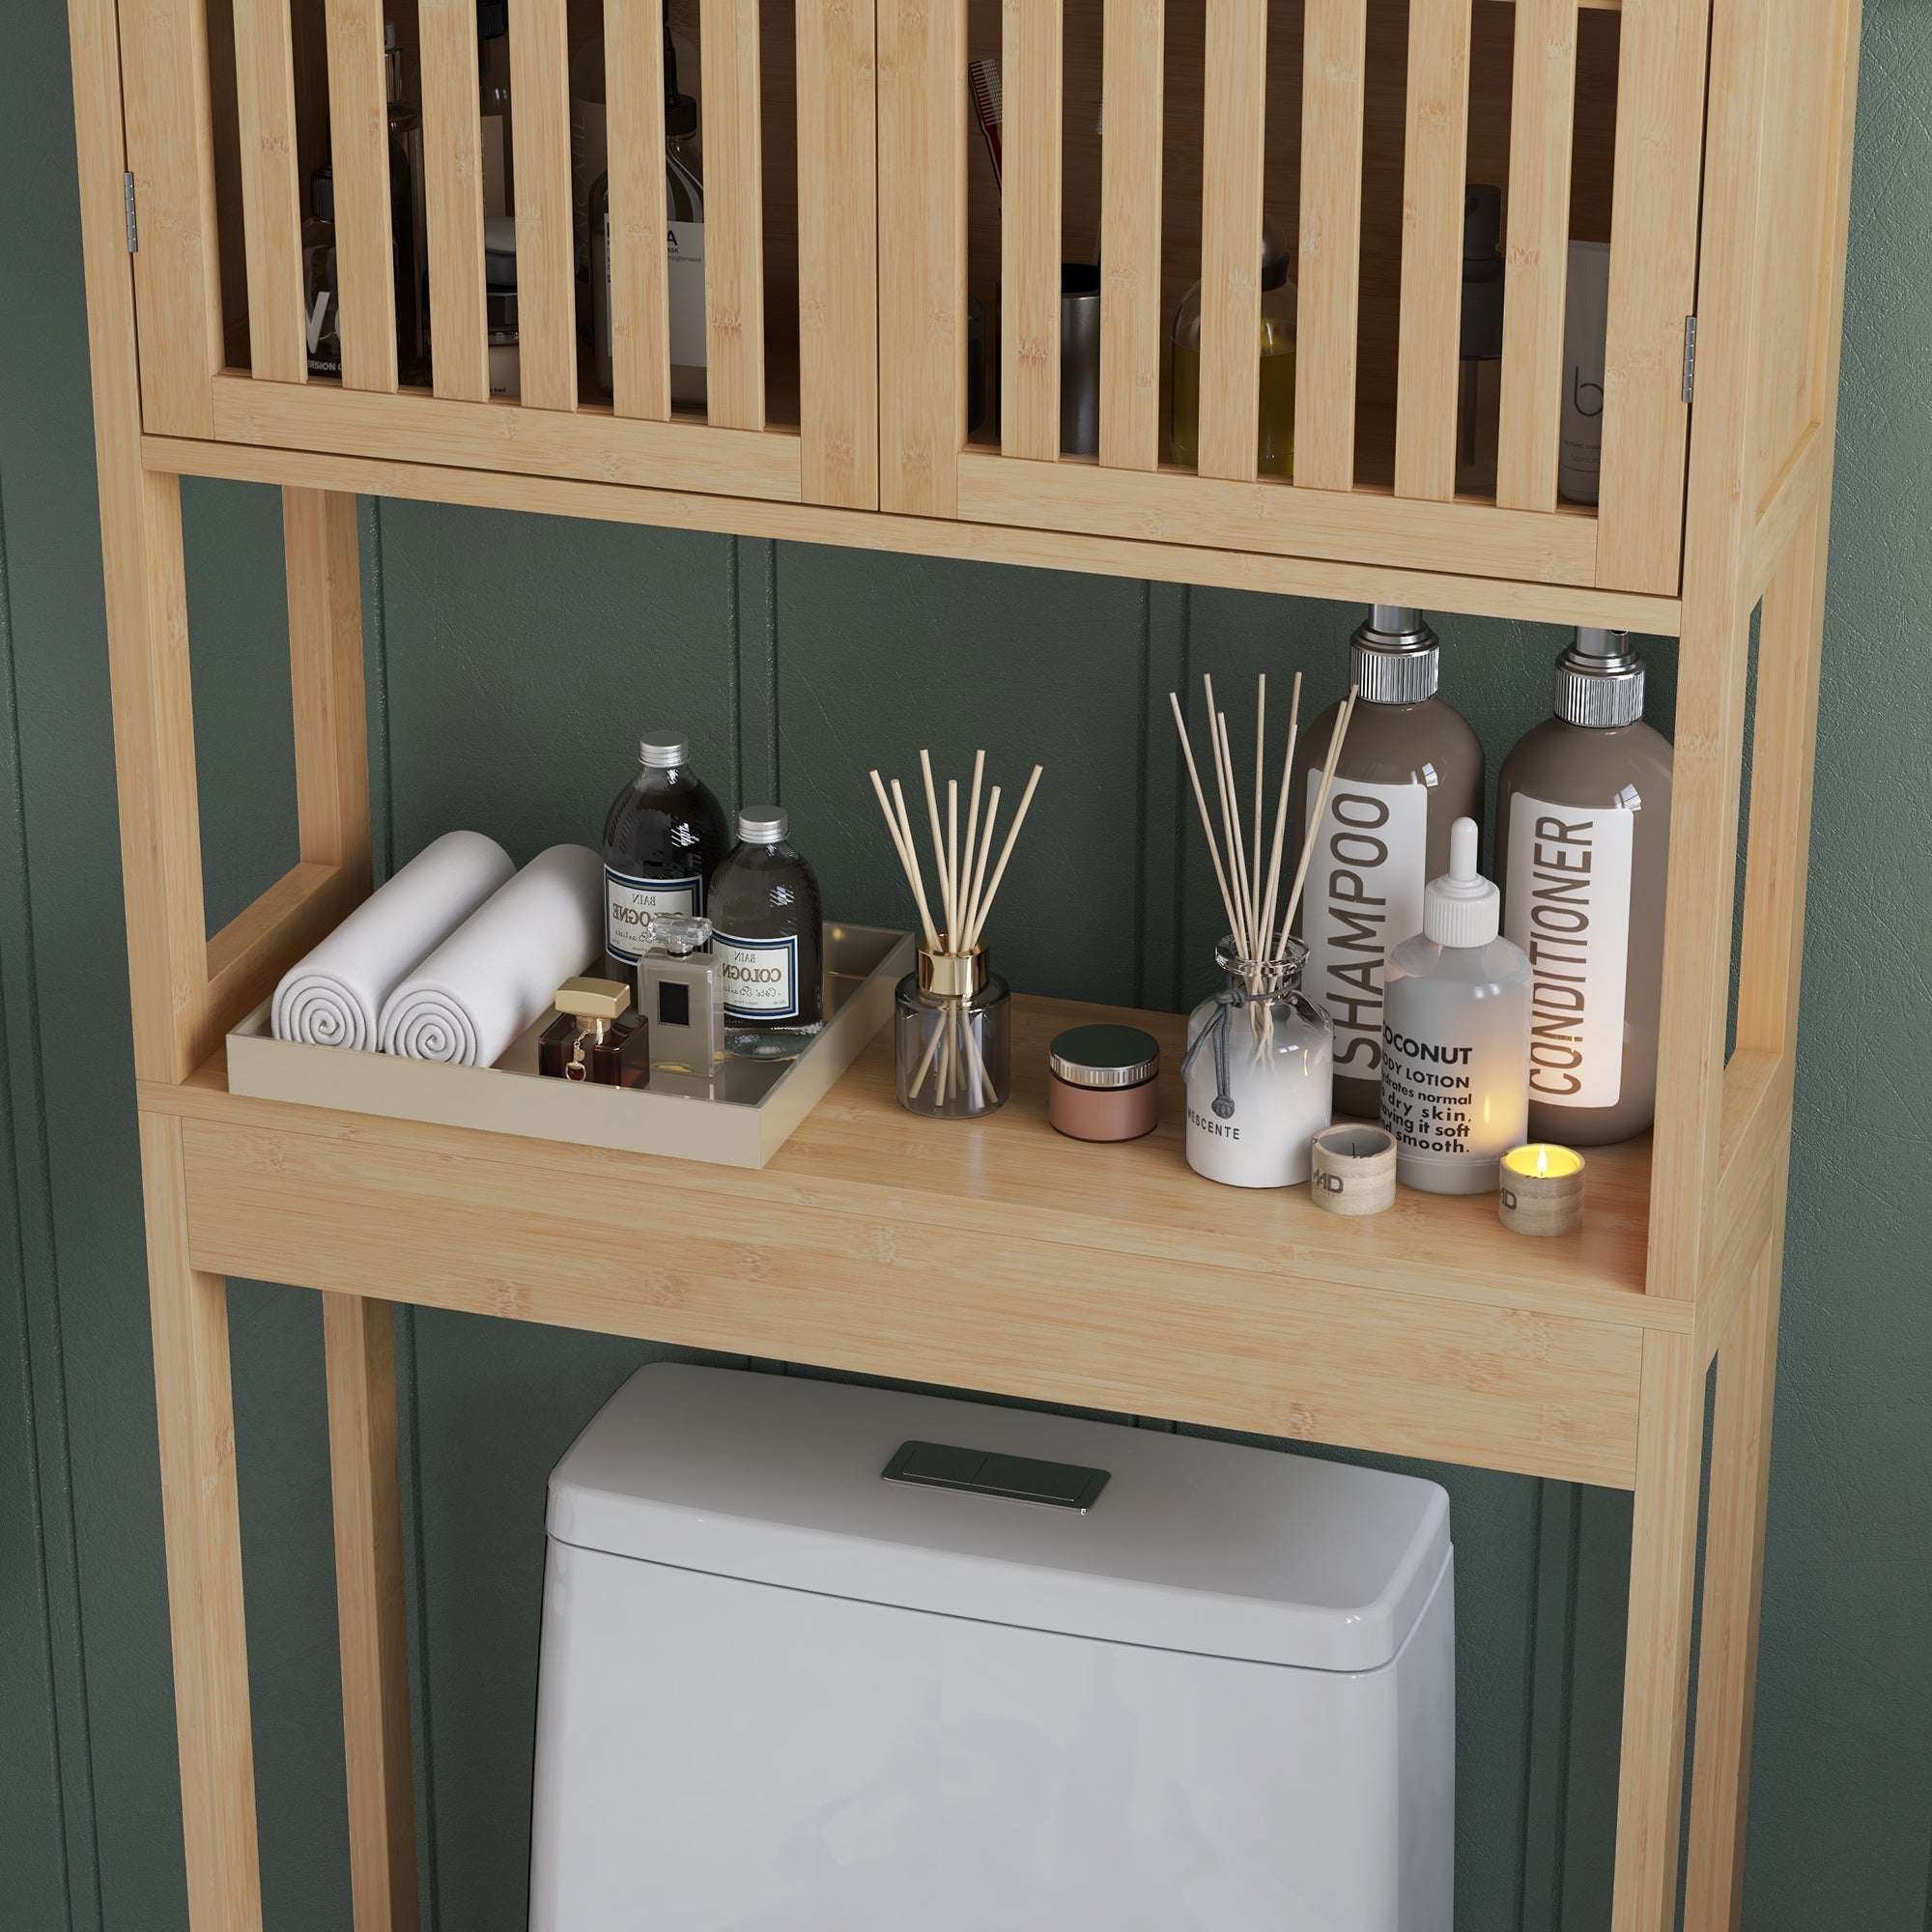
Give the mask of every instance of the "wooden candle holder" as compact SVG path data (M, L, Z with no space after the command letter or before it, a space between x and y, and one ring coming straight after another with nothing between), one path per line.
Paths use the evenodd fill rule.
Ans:
M1397 1151L1394 1137L1382 1128L1365 1123L1346 1122L1328 1126L1313 1138L1310 1186L1313 1203L1328 1211L1346 1217L1363 1217L1382 1212L1393 1204L1396 1187Z
M1574 1151L1551 1145L1534 1143L1512 1151L1503 1157L1498 1191L1498 1216L1504 1228L1528 1236L1552 1236L1574 1233L1580 1227L1583 1215L1585 1160Z

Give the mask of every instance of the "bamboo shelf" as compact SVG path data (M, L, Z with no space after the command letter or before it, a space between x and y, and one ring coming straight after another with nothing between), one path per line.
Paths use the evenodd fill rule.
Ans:
M1628 1488L1635 1496L1614 1904L1615 1932L1662 1932L1673 1921L1707 1372L1717 1364L1686 1926L1738 1922L1861 0L670 0L671 23L702 54L709 410L670 409L658 9L639 0L513 0L522 401L490 400L483 304L478 44L469 0L391 0L407 62L421 77L434 382L399 385L384 130L383 0L70 0L189 1899L194 1932L256 1932L262 1918L230 1387L225 1274L287 1281L320 1293L326 1332L356 1932L412 1929L417 1909L390 1298ZM238 1097L228 1093L221 1043L371 883L355 492L1681 635L1664 1006L1655 1151L1649 1142L1592 1154L1589 1216L1578 1235L1527 1242L1502 1232L1492 1204L1407 1196L1378 1221L1197 1183L1180 1164L1175 1128L1126 1148L1071 1148L1046 1128L1037 1087L1044 1035L1070 1015L1044 1002L1018 1007L1018 1094L996 1119L935 1126L900 1114L875 1046L765 1170L752 1173ZM283 491L301 863L210 940L204 925L178 479L235 476ZM1463 185L1505 186L1507 262L1499 481L1492 496L1456 494L1453 463ZM610 115L613 395L587 384L577 341L567 75L601 29ZM1566 242L1607 242L1611 281L1601 502L1557 500ZM1255 250L1264 208L1293 230L1298 299L1296 480L1257 475ZM1098 453L1059 453L1059 275L1063 255L1104 262ZM333 158L341 265L342 380L310 380L304 347L302 185ZM1162 346L1179 294L1205 283L1198 468L1175 467ZM998 424L968 436L968 302L998 299ZM968 56L999 55L1006 80L1005 183L969 135ZM1753 779L1734 1046L1726 1051L1744 756ZM651 1255L617 1237L649 1204ZM1754 717L1747 720L1753 618L1760 611Z

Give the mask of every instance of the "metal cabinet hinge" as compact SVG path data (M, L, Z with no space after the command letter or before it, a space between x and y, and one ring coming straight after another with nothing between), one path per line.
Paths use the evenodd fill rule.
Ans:
M1683 373L1682 401L1688 405L1693 400L1695 381L1698 318L1692 314L1686 320Z
M135 179L131 171L125 171L124 176L124 198L128 250L130 254L138 251L138 240Z

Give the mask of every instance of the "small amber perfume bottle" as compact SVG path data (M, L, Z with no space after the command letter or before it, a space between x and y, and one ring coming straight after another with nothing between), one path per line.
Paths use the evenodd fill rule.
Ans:
M724 961L707 948L713 932L709 919L691 915L658 914L647 923L644 951L638 963L639 1009L651 1028L651 1063L660 1069L710 1079L724 1055Z
M545 1076L618 1087L644 1088L650 1083L649 1022L632 1008L629 991L620 981L578 977L563 983L554 999L559 1015L544 1032L539 1042L539 1073Z

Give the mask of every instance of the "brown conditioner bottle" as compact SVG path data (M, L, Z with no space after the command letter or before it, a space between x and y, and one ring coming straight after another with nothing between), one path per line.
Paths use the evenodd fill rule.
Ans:
M1395 946L1422 931L1425 885L1449 870L1451 827L1462 816L1482 822L1485 770L1482 747L1463 716L1437 696L1440 641L1416 609L1377 605L1351 640L1351 681L1360 692L1309 868L1297 929L1309 949L1302 989L1328 1011L1334 1027L1334 1107L1337 1113L1379 1119L1383 1011L1383 962ZM1339 706L1331 706L1308 727L1295 753L1293 782L1297 826L1310 822Z
M1500 773L1494 869L1504 893L1504 933L1530 957L1533 973L1529 1131L1532 1139L1577 1147L1618 1142L1647 1130L1654 1120L1673 759L1671 743L1643 722L1644 668L1621 632L1579 628L1574 644L1557 660L1553 717L1530 730L1511 752Z

